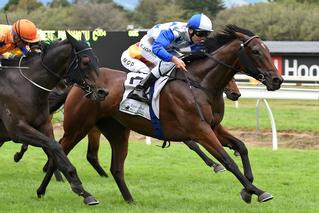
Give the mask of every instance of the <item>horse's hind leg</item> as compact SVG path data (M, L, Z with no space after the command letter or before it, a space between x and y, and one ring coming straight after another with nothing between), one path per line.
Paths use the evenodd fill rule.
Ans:
M196 142L192 140L187 140L189 141L184 141L184 145L185 144L192 150L196 153L197 153L200 158L204 161L207 166L212 167L215 173L223 171L225 171L225 168L221 165L217 163L212 160L206 155L205 154L200 148Z
M28 145L26 144L22 144L20 151L21 152L16 152L14 156L14 160L15 162L19 162L22 158L24 154L27 150L28 149Z
M88 134L88 142L87 159L89 162L98 173L100 176L104 177L108 177L107 173L104 170L101 166L98 159L98 154L100 141L100 137L101 133L95 128L96 127L92 128Z
M116 121L112 119L97 122L97 127L108 140L111 146L112 152L111 168L110 169L111 173L114 178L123 197L125 201L130 202L134 201L125 182L124 175L124 162L127 155L128 149L128 141L130 130L125 127Z

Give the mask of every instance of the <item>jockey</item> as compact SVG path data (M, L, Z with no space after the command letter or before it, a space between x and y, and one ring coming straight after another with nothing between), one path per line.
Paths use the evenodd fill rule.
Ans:
M28 45L31 43L35 43L39 41L39 38L37 33L37 29L33 22L30 21L26 19L21 19L17 21L11 26L12 25L0 25L0 59L4 57L4 54L9 52L12 51L16 51L16 49L20 49L23 54L26 54L28 51Z
M146 91L160 76L164 75L171 70L174 66L187 72L185 63L179 58L182 54L180 52L181 50L191 52L200 51L203 47L203 41L212 31L212 22L205 14L196 14L189 19L187 23L177 22L173 22L155 25L154 27L149 30L139 43L139 49L141 52L142 57L155 66L151 71L136 87L127 97L144 102L148 102Z

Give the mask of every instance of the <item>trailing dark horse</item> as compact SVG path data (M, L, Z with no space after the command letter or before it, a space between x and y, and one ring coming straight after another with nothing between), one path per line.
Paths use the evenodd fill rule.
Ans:
M49 167L54 170L57 169L61 171L69 182L73 191L80 196L84 197L84 201L88 204L98 204L97 200L91 195L85 191L74 167L64 153L61 147L53 138L53 130L49 119L48 100L49 91L54 88L59 81L64 78L70 83L76 83L86 96L90 102L99 100L103 100L107 93L104 89L97 89L98 83L98 67L97 58L92 50L85 41L78 41L66 32L67 39L48 45L42 44L42 53L27 57L21 57L18 62L12 61L2 63L3 67L0 78L0 142L11 141L41 147L47 155L49 160ZM37 192L38 197L43 196L45 192L38 189ZM44 178L44 182L49 181Z
M49 118L51 122L53 115L54 111L55 112L63 105L67 96L68 92L71 88L73 86L68 85L66 81L64 80L60 80L62 81L59 81L55 88L49 93L48 98L49 108L50 116ZM15 153L14 157L14 161L17 162L19 162L22 158L24 154L27 150L28 149L28 145L27 144L23 144L19 152ZM58 178L58 180L61 180L61 178Z
M258 195L258 201L263 202L273 199L272 195L256 187L253 183L253 176L246 147L243 142L231 135L221 124L224 113L223 89L237 72L241 71L260 81L270 90L275 90L279 89L283 80L278 74L276 69L272 62L269 50L259 37L248 30L233 26L228 26L221 32L216 34L212 39L208 39L206 44L209 54L204 58L196 60L186 66L189 73L177 72L176 80L170 81L161 92L160 103L160 121L164 135L163 139L171 141L181 141L194 140L202 146L211 154L228 170L233 173L244 187L240 194L243 200L249 204L252 194ZM110 170L126 202L134 201L124 179L124 162L127 155L129 134L131 129L141 134L156 137L151 121L138 116L129 115L119 111L119 107L124 91L123 84L126 78L126 73L101 67L100 74L105 86L110 90L108 97L100 103L94 103L87 100L83 97L83 91L76 87L72 87L64 106L64 137L59 141L67 154L95 125L108 140L112 149L112 158ZM236 164L223 148L223 146L236 150L240 153L244 169L243 174ZM194 88L192 93L185 79L185 74L193 82L197 82L198 87ZM53 171L48 171L47 175L52 175ZM200 110L196 110L196 104Z

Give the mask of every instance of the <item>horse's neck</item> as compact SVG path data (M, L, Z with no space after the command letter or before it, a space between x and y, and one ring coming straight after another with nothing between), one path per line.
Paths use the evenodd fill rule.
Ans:
M215 95L221 95L229 81L231 80L236 73L235 71L229 68L222 64L218 63L212 59L207 57L206 60L203 64L203 69L196 72L200 75L204 77L202 77L201 86L207 89L210 94ZM213 57L218 60L228 65L233 66L237 58L237 55L240 43L238 41L234 41L227 45L221 48Z
M48 89L53 89L65 74L67 72L69 61L70 63L70 57L72 49L71 45L66 43L59 46L55 47L49 50L48 51L43 58L43 62L41 57L38 63L39 63L41 68L41 71L37 72L34 76L35 81L39 81Z

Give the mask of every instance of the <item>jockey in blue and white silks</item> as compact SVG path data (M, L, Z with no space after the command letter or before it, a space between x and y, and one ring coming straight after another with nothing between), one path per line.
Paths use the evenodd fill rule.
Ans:
M165 74L171 70L175 66L187 72L185 63L178 57L182 55L179 51L188 52L196 52L203 48L202 44L204 40L212 31L212 24L209 18L203 14L196 14L189 19L187 23L177 22L173 22L162 24L158 24L149 30L139 43L139 49L142 57L155 66L151 71L127 97L130 98L145 102L148 102L146 91L160 76Z

